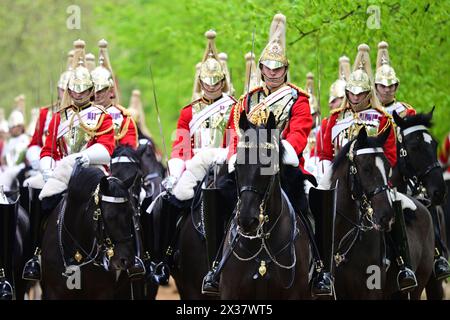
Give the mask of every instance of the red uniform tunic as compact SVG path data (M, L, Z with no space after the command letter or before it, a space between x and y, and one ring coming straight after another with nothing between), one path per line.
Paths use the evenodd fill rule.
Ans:
M33 146L37 145L35 146L43 147L46 134L48 130L48 127L49 121L47 121L47 118L52 116L49 113L51 106L48 106L40 108L39 115L35 129L34 133L30 142L29 147Z
M204 98L199 99L186 106L181 110L177 125L176 137L172 146L171 158L179 158L185 161L192 158L196 149L200 149L206 147L218 147L222 146L223 138L230 114L231 106L237 102L233 97L224 94L222 97L214 101L211 101ZM205 117L205 121L199 126L196 132L191 134L190 124L194 114L198 113L215 103L218 103L219 111L212 114L208 117ZM210 139L206 141L201 141L202 130L207 132ZM219 102L223 100L223 105Z
M107 108L107 111L110 115L112 119L114 126L116 144L124 146L128 146L136 150L138 146L138 137L137 128L135 123L129 111L122 106L117 105Z
M450 132L445 139L445 140L439 153L439 159L443 167L446 168L446 172L450 173Z
M372 109L370 108L357 113L352 111L350 107L344 107L332 111L324 135L323 144L319 155L321 160L333 160L339 150L335 150L336 144L336 140L341 139L345 136L346 139L350 140L355 137L347 137L348 133L355 125L355 124L350 125L347 129L340 131L333 139L333 128L337 125L342 125L350 118L357 118L369 129L369 123L374 124L372 123L378 124L376 130L378 134L387 129L388 127L393 125L389 115L384 110ZM388 138L383 147L386 157L393 168L396 164L397 158L395 130L392 128ZM349 118L343 119L345 115L350 115ZM372 114L368 114L369 110ZM341 148L344 145L340 145Z
M48 156L52 157L55 160L60 160L65 156L67 147L63 137L58 138L58 129L60 125L61 117L60 112L54 114L50 122L48 135L40 155L41 158ZM96 132L103 133L90 139L86 146L89 147L96 143L100 143L106 148L111 156L115 147L114 133L112 119L110 115L106 113L103 113L99 121L100 125Z
M308 99L309 95L301 89L292 84L288 83L286 85L292 88L292 95L287 97L288 101L286 106L289 110L281 110L281 112L287 112L286 117L277 123L277 128L282 128L281 138L286 140L291 144L299 158L299 167L304 171L304 164L303 151L307 144L307 140L312 127L313 122ZM236 133L235 123L238 123L238 118L243 108L248 114L254 105L260 102L270 94L262 87L257 87L249 93L244 96L240 99L239 103L234 106L231 112L230 120L227 127L230 129L230 154L235 154L238 141L238 137ZM277 102L272 105L267 107L276 114ZM247 106L248 98L250 94L250 107ZM240 108L239 112L235 112L235 108Z

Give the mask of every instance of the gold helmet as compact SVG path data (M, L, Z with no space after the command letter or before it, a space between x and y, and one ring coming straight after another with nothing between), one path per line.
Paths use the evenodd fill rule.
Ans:
M151 136L150 132L145 123L145 116L142 103L140 90L134 90L132 91L132 95L131 95L129 104L128 109L141 132L146 136L151 137Z
M23 127L25 124L24 116L23 113L18 109L16 109L12 111L8 119L8 126L10 129L16 126L22 125Z
M210 30L204 34L208 41L204 56L200 67L199 78L201 81L208 85L213 85L217 84L221 80L225 79L224 87L221 91L226 92L229 90L225 72L224 73L223 67L219 60L214 40L216 36L216 31Z
M87 69L91 72L95 69L96 65L95 60L95 55L91 53L87 53L85 59L86 57L86 65Z
M199 80L198 82L200 72L201 62L200 62L198 63L197 63L195 68L196 68L194 80L194 84L192 96L191 100L194 101L199 99L202 95L202 90L200 84Z
M251 52L249 52L245 55L246 65L246 70L244 86L244 93L246 93L261 85L261 76L260 69L256 67L255 59L255 55Z
M73 70L69 79L68 86L69 89L77 93L80 93L89 89L93 87L93 84L90 72L85 66L85 42L82 40L75 40L74 43L75 50L74 59Z
M399 83L399 80L396 75L394 68L390 66L390 62L388 50L388 42L383 41L378 44L377 62L376 67L375 84L381 84L385 86L388 86Z
M350 74L350 60L347 56L343 56L339 58L339 70L338 79L331 85L330 90L329 99L329 103L338 98L343 98L345 95L345 90L346 82L349 78Z
M57 84L58 88L65 90L67 87L68 81L69 81L72 69L73 62L75 51L76 50L71 50L68 52L67 61L67 69L61 74Z
M109 88L113 87L114 89L115 103L118 104L119 102L119 97L117 85L114 79L114 75L110 61L108 50L108 43L104 38L98 42L99 50L99 66L91 72L93 80L95 87L95 93L105 88Z
M221 62L222 66L225 76L228 88L227 94L232 96L235 94L235 90L233 85L231 81L231 75L229 71L227 63L228 57L228 56L226 53L222 52L218 54L219 60Z
M15 105L14 109L19 111L24 115L26 110L25 101L25 95L23 94L21 94L14 98Z
M318 113L320 113L320 110L317 98L314 94L314 77L313 73L309 72L308 71L305 89L308 94L309 94L309 98L310 110L312 115Z
M362 44L358 46L358 53L355 60L354 64L353 71L350 75L345 87L345 89L356 95L360 93L370 91L372 87L372 74L371 69L369 52L370 48L367 44Z
M287 67L289 63L286 54L286 17L282 14L276 14L273 19L270 29L269 41L264 49L259 60L259 64L265 65L267 67L271 69L276 69L285 66Z

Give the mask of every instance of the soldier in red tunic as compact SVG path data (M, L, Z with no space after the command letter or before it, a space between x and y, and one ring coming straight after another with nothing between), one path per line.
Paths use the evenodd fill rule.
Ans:
M75 49L73 70L71 74L58 112L54 113L50 122L48 134L41 152L40 169L45 183L40 194L37 186L30 185L34 190L32 200L37 204L33 209L32 215L43 216L43 210L36 196L38 193L40 201L44 202L65 191L68 184L75 160L79 159L83 166L95 166L105 171L110 162L110 158L115 146L113 125L111 117L102 106L92 104L91 100L94 90L94 84L87 68L85 66L84 41L78 40L74 42ZM40 280L41 275L40 260L40 228L35 228L33 238L36 239L34 256L25 265L22 278L30 280ZM44 207L49 207L49 203Z

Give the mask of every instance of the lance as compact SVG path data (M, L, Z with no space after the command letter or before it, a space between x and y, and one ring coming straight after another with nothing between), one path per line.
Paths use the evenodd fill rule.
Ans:
M156 91L152 70L150 62L149 63L149 68L150 76L152 87L154 102L157 114L157 120L159 128L160 135L162 140L163 150L166 162L167 164L168 162L168 157L167 150L164 137L162 125L160 117L159 107L158 107ZM167 168L169 175L170 177L170 170L171 169Z

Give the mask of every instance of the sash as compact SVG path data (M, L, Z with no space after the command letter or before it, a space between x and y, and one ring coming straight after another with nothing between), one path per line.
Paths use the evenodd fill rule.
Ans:
M189 123L190 135L192 137L202 123L216 113L226 108L235 103L235 102L229 95L225 95L222 98L195 114Z
M333 141L341 132L347 129L351 126L357 122L362 122L364 123L370 121L375 120L382 116L380 114L377 110L371 109L363 111L357 113L357 117L356 120L353 114L339 121L333 126L332 131L332 136L331 140Z
M93 120L97 119L98 114L102 114L103 112L99 109L92 106L89 107L79 112L79 117L77 117L75 113L71 114L69 118L63 122L59 124L57 138L61 138L63 136L69 131L71 122L73 127L78 126L80 121L79 120L80 117L84 124L87 120ZM72 120L73 117L73 122Z
M263 108L271 105L277 101L283 99L284 97L292 92L292 88L290 86L286 85L276 91L272 93L268 96L266 97L260 102L253 107L248 114L248 118L250 119L252 115L256 112L257 112Z
M406 110L406 107L402 104L400 102L396 102L387 107L385 107L386 112L392 115L392 114L394 110L399 114L405 110Z

